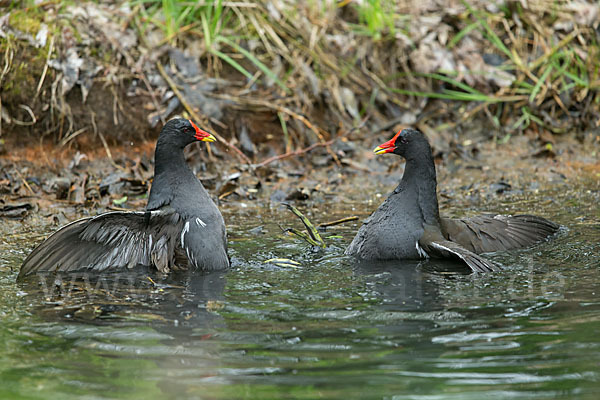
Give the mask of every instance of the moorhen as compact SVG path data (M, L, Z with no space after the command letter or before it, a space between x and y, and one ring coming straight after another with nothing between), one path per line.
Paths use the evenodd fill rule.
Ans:
M25 260L21 268L18 278L39 272L65 272L82 271L95 272L124 270L142 266L154 268L163 273L176 269L220 270L229 267L225 224L221 213L201 183L186 164L183 149L194 141L216 141L212 135L197 127L191 120L174 119L167 122L160 132L155 151L155 175L145 211L111 212L81 219L64 226L39 245Z
M557 232L559 225L540 217L529 215L487 215L458 219L441 218L439 214L436 186L436 173L430 145L425 136L417 130L405 129L398 132L393 138L374 149L375 154L393 153L406 158L405 171L398 186L381 205L364 223L347 249L346 254L367 260L414 259L431 257L452 258L461 261L474 271L480 272L498 269L495 264L478 255L480 253L523 248L538 242Z

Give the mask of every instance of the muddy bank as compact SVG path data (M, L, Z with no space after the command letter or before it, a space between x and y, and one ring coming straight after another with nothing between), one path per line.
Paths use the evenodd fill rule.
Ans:
M0 19L0 53L3 57L0 134L5 152L41 138L59 146L70 144L85 150L155 137L161 124L176 113L188 115L217 134L241 163L257 163L269 157L319 143L332 153L329 141L345 135L360 125L364 132L377 133L377 126L418 125L423 131L436 131L464 142L471 119L477 119L491 141L525 133L545 146L561 135L576 135L582 140L599 132L598 73L594 63L598 55L598 5L580 1L548 5L543 2L470 2L354 2L301 4L265 1L246 3L150 4L125 1L98 3L11 2Z
M393 155L375 156L371 149L390 137L393 130L368 139L332 143L333 154L321 147L299 156L278 160L266 165L241 165L221 144L212 145L208 151L204 143L191 146L187 154L189 163L218 204L225 206L271 205L278 208L280 202L287 201L309 210L324 203L364 203L365 209L374 209L399 181L404 165L402 158ZM141 141L131 145L109 146L112 158L106 157L105 149L84 152L74 149L37 146L19 149L0 158L0 215L5 218L25 218L42 215L51 225L60 225L80 215L92 215L109 210L142 209L145 205L153 173L153 141ZM562 192L583 187L595 192L600 191L599 139L583 144L573 139L564 139L542 149L526 137L512 137L506 145L495 145L476 135L462 142L432 142L436 158L441 208L456 200L468 205L467 214L484 211L502 200L526 198L540 191L557 190ZM537 205L533 202L510 212L534 212Z
M435 151L442 197L468 196L475 208L496 196L509 196L581 180L592 190L597 190L600 135L597 68L598 5L577 1L544 9L536 2L491 4L474 0L468 2L424 3L348 2L316 8L309 4L293 7L285 2L217 3L199 6L179 5L174 8L126 2L61 4L50 2L28 5L13 3L0 18L0 52L4 62L0 80L0 189L3 216L20 218L59 203L72 214L143 207L152 176L152 148L162 123L177 114L189 117L218 136L219 142L207 148L200 144L188 150L189 161L205 185L220 203L295 201L299 202L374 201L394 187L403 169L399 157L375 157L370 150L404 126L417 127L428 136Z

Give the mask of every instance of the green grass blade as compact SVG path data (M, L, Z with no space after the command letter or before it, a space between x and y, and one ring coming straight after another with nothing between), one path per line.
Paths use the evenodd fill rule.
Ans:
M559 93L563 93L567 91L568 91L574 87L578 86L577 85L575 82L572 82L568 84L564 84L560 90L559 89Z
M422 76L430 77L444 82L449 83L467 92L480 95L484 95L480 92L466 84L458 81L452 78L436 73L431 74L422 74Z
M456 34L450 41L447 46L448 50L454 47L461 39L473 30L477 28L479 26L479 22L474 22L468 25Z
M460 101L478 101L490 103L509 102L522 101L525 97L521 95L498 97L494 97L483 95L479 95L455 91L447 90L441 93L412 91L408 90L393 88L389 88L389 90L395 93L414 96L432 98Z
M287 93L291 93L290 89L279 79L273 71L272 71L260 61L252 54L242 47L227 38L222 36L218 36L216 40L222 42L232 47L237 51L242 54L272 80L277 83L278 86Z
M546 67L546 68L539 79L538 80L531 93L529 97L529 103L533 103L541 87L546 80L548 76L551 72L553 68L552 69L552 65L550 65Z
M218 0L214 5L213 8L214 14L212 18L212 22L211 27L213 35L216 35L223 11L222 1Z
M519 128L523 125L525 124L526 126L529 125L529 121L528 116L527 114L523 114L513 125L513 130L515 130Z
M508 48L504 44L497 34L493 30L489 25L485 19L480 17L480 12L474 9L468 2L463 0L462 2L481 25L484 29L483 33L493 45L497 47L500 51L507 55L516 65L518 63L514 60L514 56Z
M577 75L567 71L565 71L564 74L567 77L578 84L579 85L585 87L589 87L589 82L586 80L580 79L582 78Z
M414 91L402 89L394 88L389 88L389 90L395 93L414 96L421 97L433 98L453 100L454 96L447 95L441 94L443 93L426 92Z
M286 151L290 148L291 148L291 144L289 141L289 136L287 126L287 124L285 120L284 115L281 111L277 113L279 119L282 130L284 136L284 140Z
M210 29L209 28L207 17L204 13L201 16L201 23L204 35L204 39L207 49L211 49L212 47L213 40Z
M485 102L489 103L498 101L496 98L488 96L484 94L472 93L467 93L459 91L449 89L445 89L442 93L443 93L453 96L458 100L469 101L478 101Z
M183 10L178 16L176 19L176 23L178 28L183 25L184 25L185 21L188 16L193 11L193 7L189 6L188 6L183 9Z
M517 86L527 91L528 94L531 90L533 90L534 85L531 84L531 83L520 80L514 82L513 86Z
M229 56L215 49L210 49L209 51L229 64L234 68L245 76L250 80L253 79L253 75L249 72L242 66L234 60Z

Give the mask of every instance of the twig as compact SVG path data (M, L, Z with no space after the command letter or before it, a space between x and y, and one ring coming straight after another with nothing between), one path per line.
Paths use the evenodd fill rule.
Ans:
M0 74L0 84L1 84L6 74L7 74L11 67L14 56L14 52L11 45L9 40L7 44L6 49L4 55L4 66L2 71Z
M304 232L298 230L294 228L288 228L283 230L285 234L286 233L290 233L302 239L311 245L314 246L325 248L327 246L323 243L321 243L314 240L311 236Z
M104 136L97 127L95 120L95 114L92 110L91 115L91 121L94 131L99 137L106 152L110 162L115 168L122 170L124 170L124 168L117 164L114 160L111 152L107 142Z
M369 117L369 114L362 120L360 125L349 130L343 134L336 137L327 141L315 143L305 148L289 152L275 156L269 158L259 163L254 165L255 168L260 168L265 166L273 162L287 158L304 154L316 148L321 147L325 147L329 146L335 142L335 140L344 137L353 132L361 128L365 124Z
M107 154L107 156L112 164L115 165L115 163L112 157L112 155L106 140L104 137L104 135L99 131L97 131L97 133Z
M135 6L135 7L132 11L125 19L122 23L121 26L121 33L125 33L128 27L140 11L141 9L141 4L139 4Z
M275 156L269 158L259 163L254 165L254 167L259 168L263 167L273 162L287 158L300 155L308 152L318 147L323 147L331 145L336 139L332 139L325 142L321 142L315 143L305 148L289 152Z
M554 46L548 51L537 59L532 62L528 65L529 70L533 70L543 64L547 59L551 57L561 48L565 46L579 34L579 32L576 28L575 30L565 37L559 43Z
M59 144L60 147L64 147L67 143L82 133L86 131L87 131L88 128L87 127L83 127L72 134L62 139Z
M236 189L232 189L218 196L218 199L221 200L222 200L232 194L235 193Z
M115 89L114 85L111 85L111 91L113 95L113 122L115 126L119 125L118 111L119 107L118 95Z
M144 83L149 94L151 98L151 100L156 110L160 110L160 106L155 93L150 84L142 68L141 67L139 72L138 70L138 73L141 79ZM162 113L159 112L158 114L161 121L164 125L166 123L165 119Z
M200 121L201 119L197 113L196 113L183 94L179 90L174 82L164 69L161 63L157 61L156 65L161 75L165 80L178 98L186 110L189 112L193 119ZM212 131L213 136L218 140L223 143L231 149L246 163L250 165L251 161L243 152L233 145L231 144L218 134Z
M352 221L358 220L360 218L357 216L350 216L352 217L348 217L337 220L319 224L318 226L323 228L331 226L333 226Z
M26 122L15 119L17 118L12 118L12 122L17 125L24 126L29 126L34 125L37 121L37 120L31 108L24 104L19 105L19 107L25 110L30 116L31 120L30 122Z
M238 97L220 94L215 94L214 97L215 97L240 103L245 103L249 105L260 106L277 111L279 113L283 113L288 115L302 123L315 134L322 144L327 150L337 164L341 166L341 164L336 154L330 149L331 141L325 141L324 135L327 135L327 132L321 128L312 124L307 118L282 105L272 103L266 100L254 99L242 99Z
M54 36L53 34L50 41L49 48L45 65L44 66L43 71L38 84L34 98L34 100L39 96L41 89L47 73L49 65L50 58L53 52L54 46Z
M404 117L402 116L403 117L398 117L388 121L382 125L374 127L370 132L371 136L376 134L382 131L386 131L390 129L403 121Z
M322 143L325 143L324 135L325 131L314 125L305 117L284 106L273 103L266 100L254 99L242 99L238 97L220 94L215 94L212 96L219 98L232 101L239 103L245 103L249 105L260 106L280 112L289 115L293 118L301 122L317 136Z
M23 176L18 169L15 169L15 171L19 176L19 177L24 185L29 191L32 195L35 195L35 193L31 187Z

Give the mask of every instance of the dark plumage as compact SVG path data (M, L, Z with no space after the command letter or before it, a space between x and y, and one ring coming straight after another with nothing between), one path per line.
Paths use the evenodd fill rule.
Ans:
M102 272L130 269L140 265L152 267L164 273L174 269L185 269L220 270L228 267L226 231L222 215L200 182L186 164L183 149L194 141L215 141L214 137L196 126L191 120L175 119L168 122L163 128L158 139L155 152L155 174L146 210L137 212L111 212L93 217L84 218L64 226L39 245L24 261L19 274L19 278L35 273L57 271L65 272L78 271Z
M490 271L496 269L496 265L478 255L480 253L523 248L538 242L554 234L560 228L557 224L540 217L529 215L506 216L502 215L487 215L461 219L440 218L436 189L436 173L430 146L425 136L420 131L405 129L396 134L391 140L374 149L375 154L393 153L406 158L406 168L399 185L370 217L364 222L345 253L363 259L372 260L425 258L429 257L454 258L462 261L474 271Z

